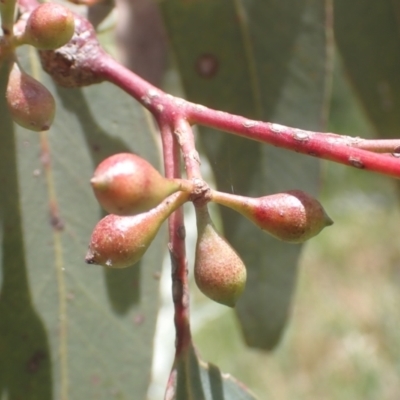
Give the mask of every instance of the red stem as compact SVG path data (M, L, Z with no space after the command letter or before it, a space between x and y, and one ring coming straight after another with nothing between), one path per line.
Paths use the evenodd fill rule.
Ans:
M272 123L250 120L240 116L218 111L177 98L166 94L124 67L105 53L89 61L94 71L107 80L115 84L138 100L158 119L162 114L173 121L186 120L194 124L200 124L232 133L244 137L305 154L351 166L377 172L394 177L400 178L400 158L389 155L376 154L372 152L389 152L400 154L400 140L374 140L370 141L332 134L305 131ZM30 11L38 5L37 0L18 0L19 6L23 11ZM194 172L193 165L184 164L189 168L188 172ZM187 148L182 150L186 162L187 152Z
M237 135L297 152L351 166L376 172L398 178L400 178L400 160L396 157L389 155L379 154L345 145L342 140L337 139L338 135L332 135L328 133L322 133L307 131L295 128L288 127L277 124L250 120L242 117L212 110L202 111L191 107L189 111L189 117L193 122L237 134Z
M192 128L186 119L179 119L175 121L174 133L176 138L182 150L182 154L184 159L184 163L188 179L197 178L201 179L200 164L200 158L195 146L194 136Z
M198 124L229 132L247 138L308 155L367 170L377 172L400 179L400 159L391 155L373 153L371 150L378 151L399 152L400 140L375 140L371 141L333 134L307 131L272 123L250 120L243 117L215 110L168 95L153 86L119 64L108 56L106 60L97 61L94 69L107 80L115 84L138 100L155 116L166 115L173 121L181 119L186 120L193 124Z
M172 268L171 274L172 280L172 294L175 310L174 319L176 331L176 351L175 358L177 359L184 350L190 345L191 341L190 321L189 312L189 294L187 264L185 245L185 231L183 211L181 207L171 215L169 219L169 246ZM181 178L180 159L180 151L178 143L174 136L168 119L160 118L157 121L160 127L163 145L164 165L166 177L171 178Z

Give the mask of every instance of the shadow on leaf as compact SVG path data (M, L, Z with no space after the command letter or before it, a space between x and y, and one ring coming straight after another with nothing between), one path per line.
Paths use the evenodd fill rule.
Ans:
M2 134L2 144L0 148L0 182L2 189L2 194L0 198L0 264L2 268L2 280L0 292L0 398L6 393L6 398L10 400L52 400L52 372L50 350L47 334L43 323L33 306L28 283L26 259L19 200L16 152L14 137L14 127L12 121L3 114L0 124L0 130ZM4 79L1 79L1 89L0 109L6 109L4 97Z
M114 154L124 152L132 152L121 139L111 136L99 126L92 114L85 97L80 89L64 89L56 86L59 97L62 101L63 106L72 113L75 114L84 132L90 154L93 161L93 165L97 166L102 161L106 158ZM112 307L115 312L121 315L127 313L132 306L139 303L140 295L140 263L133 268L129 268L121 270L103 269L105 278L108 296ZM103 212L99 217L100 220L106 213Z

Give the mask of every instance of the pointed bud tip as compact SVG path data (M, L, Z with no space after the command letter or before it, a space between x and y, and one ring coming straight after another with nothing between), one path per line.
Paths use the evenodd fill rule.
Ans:
M90 248L89 248L86 254L85 258L85 262L90 265L95 264L95 257L93 253Z
M100 190L105 190L109 188L110 184L109 180L106 178L100 175L101 176L95 176L91 178L90 183L93 188L93 189Z
M324 212L325 222L325 227L332 226L334 223L334 221L330 218L326 212Z

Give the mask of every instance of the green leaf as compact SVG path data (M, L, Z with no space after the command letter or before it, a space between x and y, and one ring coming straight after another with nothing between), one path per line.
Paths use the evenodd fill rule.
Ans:
M331 61L327 45L327 38L329 31L329 1L305 0L295 2L288 0L279 1L201 0L194 1L170 0L162 2L167 27L185 91L190 100L230 112L305 129L319 130L323 126L327 103L327 75ZM236 307L247 345L270 350L278 343L287 320L296 280L298 262L301 246L283 243L271 238L240 216L226 209L221 209L225 235L242 257L248 268L248 281L246 290ZM301 189L316 195L319 181L319 163L314 159L207 129L202 129L201 139L206 153L210 160L219 190L252 196L259 196L294 188Z
M79 90L56 88L49 77L42 72L35 54L31 52L21 53L21 61L26 71L42 81L53 92L58 107L54 124L48 133L35 133L13 125L6 111L4 96L6 77L4 69L1 73L0 120L0 179L1 187L0 210L1 214L0 237L0 398L29 400L72 399L145 399L150 375L154 332L158 305L158 284L153 275L160 269L163 253L155 250L164 243L165 234L159 235L139 265L123 270L105 270L100 267L85 265L84 260L92 229L103 214L96 202L90 187L89 180L97 164L109 154L125 151L135 151L159 167L159 155L153 128L147 114L127 95L107 83Z
M360 99L368 116L382 137L399 137L400 115L398 111L400 106L400 82L399 78L400 64L400 38L399 34L400 22L399 18L400 12L400 1L382 0L378 1L368 0L357 0L353 1L339 0L334 0L335 38L350 80Z
M175 364L171 375L175 378L173 380L174 386L168 389L168 394L165 399L184 400L256 400L255 396L241 383L227 374L222 374L217 366L200 361L194 349L191 345L187 350L183 352Z

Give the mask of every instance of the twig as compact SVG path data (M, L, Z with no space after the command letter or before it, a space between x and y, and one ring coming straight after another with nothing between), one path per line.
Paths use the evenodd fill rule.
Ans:
M171 215L169 219L169 246L172 268L171 274L172 280L172 294L175 311L174 319L176 331L176 351L175 358L178 358L182 352L191 344L191 337L189 313L189 291L187 273L187 264L185 248L185 232L183 212L182 207ZM180 165L180 151L179 146L174 136L168 120L161 118L157 120L160 128L162 138L164 157L164 163L165 173L168 178L181 178Z
M117 62L107 55L107 60L97 60L93 66L102 77L118 86L135 98L157 117L162 114L173 120L185 120L192 124L199 124L235 134L239 136L269 144L274 146L358 168L380 173L400 179L400 160L397 156L399 149L400 140L370 140L347 137L335 134L314 132L285 126L278 124L247 119L247 118L215 110L166 94L153 86L122 66ZM394 153L394 155L380 154L375 152L383 152ZM184 153L184 157L189 155Z
M195 146L194 137L193 133L192 128L188 122L184 119L178 119L174 125L174 133L177 140L182 150L187 177L189 179L201 179L200 164L200 158Z

